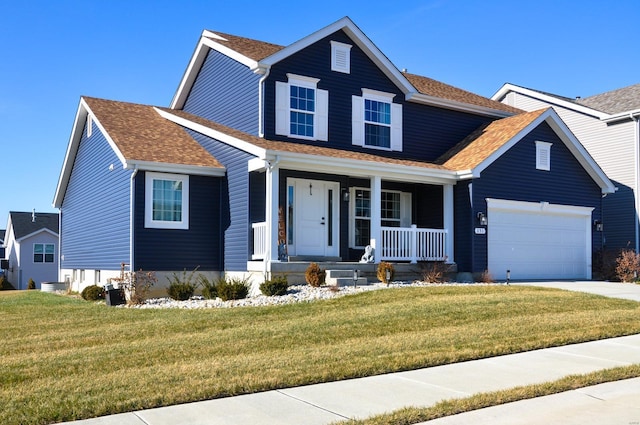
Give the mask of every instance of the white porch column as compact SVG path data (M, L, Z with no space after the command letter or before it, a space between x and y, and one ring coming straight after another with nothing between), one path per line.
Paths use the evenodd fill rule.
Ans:
M378 249L381 248L381 234L382 236L381 227L381 176L375 176L371 178L371 214L370 221L371 227L370 244L374 249L374 263L380 263L380 254Z
M453 185L449 184L445 184L443 187L443 227L448 231L446 237L446 247L447 263L454 263L454 204Z
M267 163L266 172L266 215L265 219L266 223L266 238L267 242L265 258L265 271L269 271L268 263L278 260L278 217L279 195L279 170L277 162L272 165Z

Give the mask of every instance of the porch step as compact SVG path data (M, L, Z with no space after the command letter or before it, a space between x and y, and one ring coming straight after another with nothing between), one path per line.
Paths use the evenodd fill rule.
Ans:
M314 262L318 263L329 262L341 262L343 258L336 256L318 256L302 255L297 256L289 256L288 259L289 262Z
M354 282L353 276L354 274L354 270L326 270L325 284L331 286L342 286L363 285L367 285L368 281L366 277L360 277Z

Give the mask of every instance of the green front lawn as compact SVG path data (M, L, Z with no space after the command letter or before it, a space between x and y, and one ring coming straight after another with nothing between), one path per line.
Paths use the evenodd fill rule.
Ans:
M525 287L495 286L445 286L380 290L314 303L271 307L195 310L145 310L117 308L35 291L0 293L0 424L44 424L264 390L385 373L640 332L640 303L565 291Z

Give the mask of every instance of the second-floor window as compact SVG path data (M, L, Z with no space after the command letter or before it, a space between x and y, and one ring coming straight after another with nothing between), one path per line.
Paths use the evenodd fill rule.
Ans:
M53 244L36 243L34 246L34 263L53 263L54 261L55 249L55 245Z
M393 103L394 94L362 88L362 96L352 96L352 141L353 145L385 150L402 151L402 105Z
M291 74L287 74L288 82L276 82L276 134L283 135L293 138L328 141L328 91L317 88L319 79Z

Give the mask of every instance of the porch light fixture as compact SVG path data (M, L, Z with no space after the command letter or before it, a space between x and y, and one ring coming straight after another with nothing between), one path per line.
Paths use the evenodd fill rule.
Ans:
M344 202L349 202L350 198L350 194L348 190L347 189L343 189L343 191L342 198Z
M480 225L483 226L487 226L488 224L488 220L486 216L483 212L478 212L477 214L477 218Z
M593 224L596 231L601 232L603 231L603 224L601 220L594 220Z

